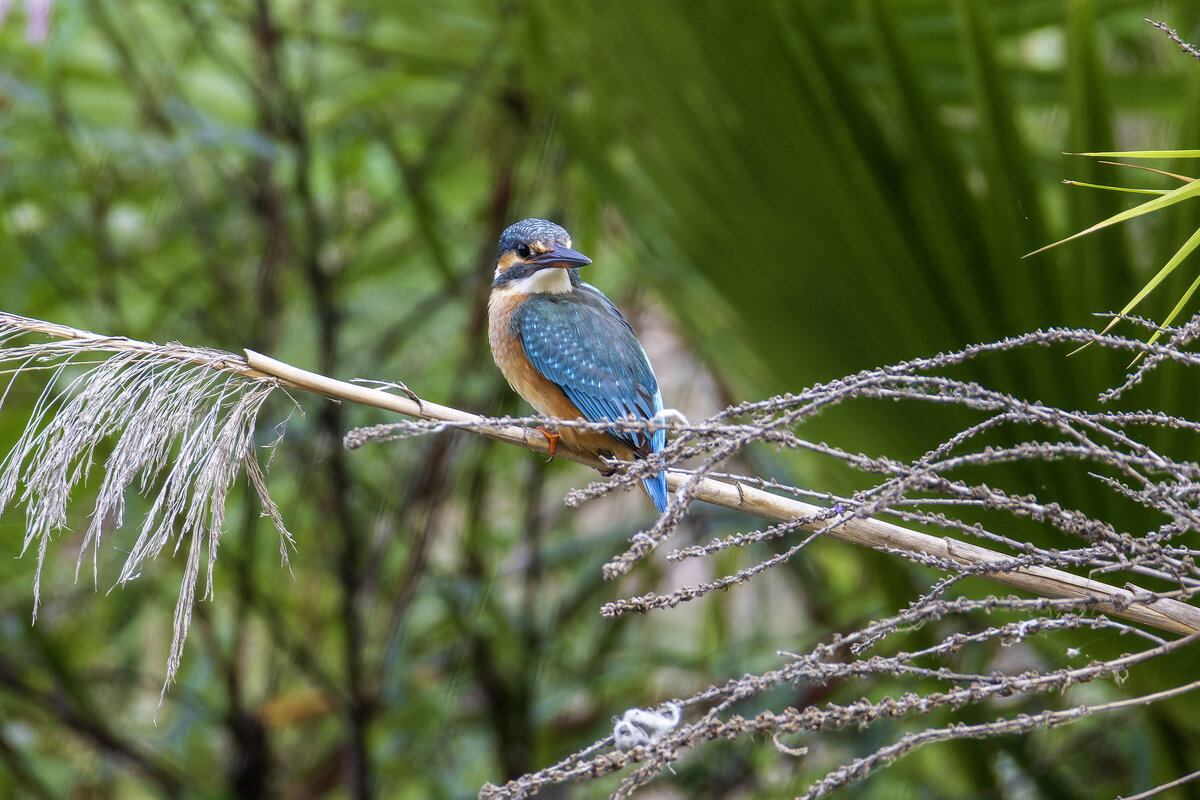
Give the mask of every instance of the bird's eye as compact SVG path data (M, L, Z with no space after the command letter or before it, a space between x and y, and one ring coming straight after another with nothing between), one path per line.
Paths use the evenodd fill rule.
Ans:
M523 259L529 258L531 254L531 251L528 245L521 243L516 246L515 251L518 256Z

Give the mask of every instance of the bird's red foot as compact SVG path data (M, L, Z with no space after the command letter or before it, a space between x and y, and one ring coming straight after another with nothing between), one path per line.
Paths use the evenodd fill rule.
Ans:
M555 456L557 446L560 436L556 431L542 426L535 428L546 437L548 441L548 456L547 463L553 460Z

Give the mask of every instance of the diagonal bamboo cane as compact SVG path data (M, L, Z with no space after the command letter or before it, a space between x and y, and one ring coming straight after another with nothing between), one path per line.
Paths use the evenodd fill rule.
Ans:
M1133 584L1119 587L1043 566L1013 566L1011 556L950 537L936 537L873 518L849 520L825 532L827 536L870 548L951 562L979 572L979 577L1045 597L1088 601L1098 611L1180 634L1200 632L1200 609L1170 598L1143 599L1151 594ZM486 418L461 410L332 379L248 350L245 357L252 370L277 378L287 386L333 398L368 405L420 419L454 423L480 435L548 454L547 438L534 429L516 425L498 426ZM742 511L776 523L815 517L828 510L749 486L704 477L694 488L694 498L725 508ZM560 441L556 455L602 471L608 466L595 456L572 449ZM668 470L668 487L675 492L693 477L688 471ZM817 519L800 527L815 531L828 525L826 520Z

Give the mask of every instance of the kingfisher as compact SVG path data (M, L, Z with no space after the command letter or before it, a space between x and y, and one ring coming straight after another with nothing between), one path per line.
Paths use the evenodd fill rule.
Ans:
M572 239L564 228L548 220L529 218L507 227L499 239L497 261L489 301L489 338L493 357L511 387L542 415L567 420L610 421L631 417L637 420L651 420L663 410L661 392L649 360L627 319L602 292L580 279L578 269L592 260L572 248ZM663 451L666 431L625 431L614 428L596 431L567 428L557 431L539 427L549 441L549 454L552 459L560 436L571 446L597 455L629 461ZM643 477L643 485L659 513L666 509L668 495L665 471Z

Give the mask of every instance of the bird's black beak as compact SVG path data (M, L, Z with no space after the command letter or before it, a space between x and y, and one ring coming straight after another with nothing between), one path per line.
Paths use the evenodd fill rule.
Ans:
M535 264L542 268L554 267L563 268L574 268L583 266L591 263L591 259L577 251L563 246L556 245L552 250L538 254L528 259L525 263Z

